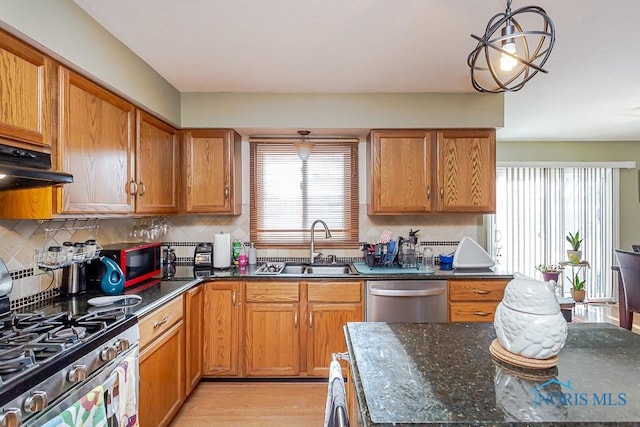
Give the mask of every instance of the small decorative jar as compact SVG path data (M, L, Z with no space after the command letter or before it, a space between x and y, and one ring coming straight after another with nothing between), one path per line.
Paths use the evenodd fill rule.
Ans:
M49 246L47 250L45 262L47 265L56 266L64 263L65 259L65 255L62 250L62 246Z
M531 359L548 359L558 354L564 345L566 340L568 331L567 323L561 312L554 290L555 282L543 282L516 273L505 289L504 296L496 309L494 325L499 343L509 352Z
M85 243L83 242L77 242L75 243L74 244L74 253L73 260L76 261L83 261L85 258Z
M63 250L65 257L65 262L70 262L73 260L74 254L74 247L73 242L68 241L64 241L66 242L63 242Z
M95 258L96 254L97 245L96 240L92 239L88 239L90 240L85 241L85 256L88 260L89 259Z

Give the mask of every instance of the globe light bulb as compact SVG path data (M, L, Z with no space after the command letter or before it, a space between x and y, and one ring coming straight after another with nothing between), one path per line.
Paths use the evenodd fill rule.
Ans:
M511 56L502 53L500 61L500 66L501 70L506 71L511 71L517 65L518 61L517 59ZM516 51L516 44L512 41L508 41L502 45L502 49L510 53L515 55Z

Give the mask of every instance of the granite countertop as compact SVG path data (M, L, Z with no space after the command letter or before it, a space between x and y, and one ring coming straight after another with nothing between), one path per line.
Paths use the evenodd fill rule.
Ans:
M610 324L570 323L567 343L560 353L558 367L540 371L524 370L500 363L491 357L488 349L496 335L492 323L411 324L371 323L349 323L344 329L352 366L352 372L362 419L366 426L448 424L477 425L497 425L530 424L555 426L568 424L615 425L631 425L640 422L640 335Z

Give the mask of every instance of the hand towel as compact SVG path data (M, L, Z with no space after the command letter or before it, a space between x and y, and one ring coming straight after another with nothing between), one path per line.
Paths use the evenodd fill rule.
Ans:
M104 402L104 389L101 384L93 389L70 407L64 410L62 413L46 423L43 427L107 427L106 412Z
M118 379L115 382L107 391L107 414L109 427L138 427L137 410L138 406L137 401L137 363L134 356L130 356L117 366L114 372Z
M329 370L329 378L327 400L325 410L324 427L349 426L348 422L346 408L346 398L344 384L344 379L342 373L342 369L339 361L333 360L330 365ZM343 411L342 415L338 414L341 409Z

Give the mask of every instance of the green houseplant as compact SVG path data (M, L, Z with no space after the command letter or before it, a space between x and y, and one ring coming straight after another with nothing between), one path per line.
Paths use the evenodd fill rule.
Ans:
M570 262L576 264L581 262L582 256L581 245L584 239L580 235L579 231L576 231L575 234L569 232L565 239L568 241L572 249L567 251L567 255Z
M562 267L558 264L540 264L536 266L537 270L541 272L544 281L548 281L552 280L557 282L559 276L562 271Z
M571 292L572 297L576 302L580 302L584 301L585 297L585 285L586 281L585 279L581 279L577 273L575 273L572 278L567 278L570 282L572 287Z

